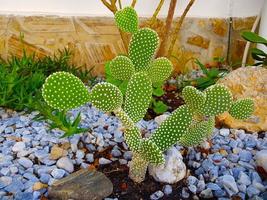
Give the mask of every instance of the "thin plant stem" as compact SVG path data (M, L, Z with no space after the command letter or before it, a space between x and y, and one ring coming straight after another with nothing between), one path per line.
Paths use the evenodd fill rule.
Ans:
M132 7L134 8L137 2L137 0L133 0L131 6Z
M150 20L150 24L152 25L156 20L159 13L163 5L165 0L160 0L160 1L156 9L153 14L153 15Z
M158 52L156 57L165 56L166 52L166 48L168 41L168 40L170 36L172 23L173 22L173 18L177 2L177 0L171 0L169 8L168 13L166 20L166 24L164 29L164 33Z
M178 21L176 25L171 39L170 46L168 50L168 52L167 57L170 58L173 51L173 49L177 39L179 31L180 31L182 24L188 12L192 6L195 1L196 0L190 0L190 1L187 6L182 15Z

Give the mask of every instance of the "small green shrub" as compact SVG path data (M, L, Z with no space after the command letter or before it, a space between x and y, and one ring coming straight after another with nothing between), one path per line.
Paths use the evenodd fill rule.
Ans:
M129 147L133 152L133 157L130 166L130 177L136 182L140 182L144 180L148 164L158 165L164 163L164 156L163 152L178 142L186 146L198 145L203 139L211 134L215 123L215 116L229 110L232 115L242 119L250 116L253 110L253 100L238 101L234 102L230 92L224 85L213 85L203 92L199 91L195 88L190 86L184 88L183 94L186 104L175 110L159 127L150 138L143 138L140 130L137 128L136 123L143 118L150 103L152 95L152 82L160 80L164 81L171 72L170 62L164 60L167 58L160 58L165 61L158 67L158 63L155 67L153 58L156 50L155 46L158 42L154 41L155 37L155 32L150 29L139 29L134 32L138 37L138 40L132 39L130 45L131 51L134 52L134 56L129 57L132 62L125 58L113 65L114 71L119 74L113 77L129 77L129 71L125 71L125 68L130 69L133 63L134 71L129 80L124 98L119 88L112 84L108 83L99 83L93 87L91 92L87 91L87 95L83 93L81 100L78 95L70 99L67 94L57 95L62 92L61 88L67 84L69 88L81 90L80 80L73 78L71 82L66 82L70 75L64 72L59 72L52 75L46 80L42 90L44 98L48 104L58 106L53 102L65 102L66 107L76 101L76 106L82 106L84 97L86 95L95 107L106 112L113 111L116 116L120 119L125 128L124 137ZM127 14L131 8L127 8L124 13L117 16L116 20L126 20ZM121 27L125 23L118 23ZM135 21L138 17L130 19ZM143 52L147 52L143 58ZM152 37L151 44L148 43ZM119 56L114 59L121 59ZM142 53L138 53L140 48ZM123 30L130 28L126 27Z

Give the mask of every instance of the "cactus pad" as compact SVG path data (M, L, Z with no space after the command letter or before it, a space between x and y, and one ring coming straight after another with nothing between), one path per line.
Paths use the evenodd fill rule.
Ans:
M151 163L156 165L163 164L165 160L164 157L164 156L161 151L156 145L156 144L151 141L152 140L145 139L141 142L140 149L140 153L145 159Z
M67 110L75 108L80 106L88 102L90 98L90 95L87 89L81 80L75 76L69 73L65 72L56 72L48 77L45 82L42 89L42 94L44 99L47 103L50 106L56 109L65 110Z
M139 150L141 139L141 134L138 128L136 127L132 128L134 129L126 129L124 133L124 137L130 149L134 152L140 151Z
M150 78L152 82L152 83L157 82L162 82L164 81L170 76L173 69L172 63L167 58L163 57L159 58L158 58L151 62L149 69L148 68L148 73Z
M192 111L196 111L200 110L205 102L205 98L206 100L205 94L195 88L191 86L187 86L183 89L182 94L183 98L186 104Z
M146 73L142 72L140 72L133 75L128 84L126 94L124 109L125 111L128 115L133 121L133 122L137 122L142 119L144 115L145 115L151 100L152 92L152 84Z
M105 83L99 83L94 86L91 92L91 97L90 99L92 104L97 108L104 111L105 112L109 112L117 109L121 107L123 100L123 96L121 92L117 87L112 84L104 82Z
M252 115L254 108L254 103L252 99L242 99L235 101L232 105L229 111L230 115L237 119L243 120L248 118Z
M125 7L124 9L120 10L115 13L115 21L119 29L120 29L125 32L133 33L137 31L138 29L138 17L136 11L131 7Z
M209 116L215 116L224 113L224 112L229 110L232 103L232 95L228 88L225 87L225 86L218 84L216 84L206 89L205 93L206 95L206 100L202 111L204 115Z
M113 77L120 80L129 80L132 75L133 75L134 71L135 70L132 62L128 57L124 56L116 56L110 63L110 71Z
M190 126L187 133L179 140L179 144L183 145L184 146L192 146L200 144L203 140L205 138L211 134L213 130L215 124L215 120L213 116L206 121L201 121L194 124Z
M134 65L137 72L147 70L149 67L150 62L154 55L159 44L159 39L157 34L154 30L147 28L142 28L144 29L140 29L135 33L134 33L131 39L129 47L129 57L132 61Z
M187 133L187 131L192 121L192 114L187 106L183 105L174 111L160 126L151 137L151 141L155 143L159 148L159 149L163 151L167 149L178 141L179 141L182 136Z

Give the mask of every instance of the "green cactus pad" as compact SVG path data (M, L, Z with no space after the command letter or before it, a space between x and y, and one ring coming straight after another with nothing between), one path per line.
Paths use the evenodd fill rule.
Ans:
M171 146L178 142L183 135L186 134L189 127L192 121L192 112L190 112L188 107L184 105L174 111L160 126L151 137L151 141L155 143L161 151L163 151L167 149Z
M206 100L202 111L204 115L209 116L215 116L224 113L224 112L229 110L233 100L232 95L228 88L222 85L218 84L217 84L207 88L207 90L205 92L206 96Z
M156 145L156 144L151 141L152 140L145 139L141 142L140 149L140 153L145 159L151 163L156 165L163 164L165 160L164 157L163 153L161 151Z
M138 29L138 17L136 11L131 7L125 7L124 9L120 10L115 13L115 21L119 29L120 29L125 32L133 33L137 31Z
M135 69L134 70L134 66L132 62L128 57L124 56L116 56L110 63L110 71L113 77L119 80L129 80L130 78L133 74Z
M139 150L140 145L141 141L141 134L138 128L136 127L132 128L134 129L126 129L124 132L124 137L126 141L126 142L131 150L134 152L138 152Z
M152 92L152 84L146 73L142 72L140 72L133 75L128 84L126 94L125 101L124 110L133 121L133 122L137 122L142 119L144 115L145 115L151 100Z
M148 73L150 78L152 82L153 83L158 82L162 82L164 81L170 76L173 69L172 63L167 58L163 57L159 58L158 58L151 62L150 66L148 70Z
M42 95L44 99L47 103L50 106L56 109L65 110L69 110L80 106L88 102L90 98L90 95L87 89L81 80L75 76L69 73L65 72L56 72L48 77L45 82L42 89Z
M230 115L237 119L242 120L248 119L252 114L254 110L254 103L252 99L242 99L235 101L232 105L229 111Z
M200 110L203 106L205 102L206 96L205 98L205 94L195 88L191 86L187 86L183 89L182 94L183 98L186 104L192 111L196 111Z
M214 117L212 117L206 121L202 121L194 124L190 126L186 134L179 140L179 144L183 145L184 146L192 146L200 144L203 140L204 139L212 133L215 124L215 120Z
M90 99L92 104L97 108L105 112L109 112L117 109L121 107L123 100L123 96L121 92L117 87L110 83L105 82L103 83L99 83L94 86L91 92L91 97Z
M157 48L158 48L159 43L159 39L157 34L154 30L147 28L143 28L134 33L131 39L129 47L129 57L132 61L134 65L137 72L142 71L144 71L148 69L152 58L153 58Z

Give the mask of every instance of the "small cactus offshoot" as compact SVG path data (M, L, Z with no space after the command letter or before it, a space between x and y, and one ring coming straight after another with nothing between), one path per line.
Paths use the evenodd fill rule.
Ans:
M164 58L153 59L159 42L158 36L156 32L148 28L138 30L135 15L133 8L127 7L116 14L116 22L121 30L133 33L131 42L129 48L129 57L125 56L118 56L111 61L111 74L119 79L129 81L127 88L125 100L119 88L109 83L99 83L92 88L90 93L79 79L72 75L65 72L59 72L48 77L43 87L42 93L45 100L49 105L55 108L65 110L75 108L89 101L97 108L106 112L113 112L121 121L125 127L124 136L129 147L133 152L133 157L130 163L130 177L137 182L141 182L145 176L148 164L158 165L164 163L164 156L163 152L173 145L177 143L187 146L198 145L204 138L209 137L212 133L215 121L215 116L228 111L234 117L238 119L246 119L253 113L253 101L248 99L233 101L232 95L228 89L222 85L214 85L201 92L190 86L185 87L182 94L186 104L175 110L159 127L150 138L142 138L141 132L135 124L142 119L148 108L150 100L152 96L152 83L166 80L172 71L172 64L168 59Z

